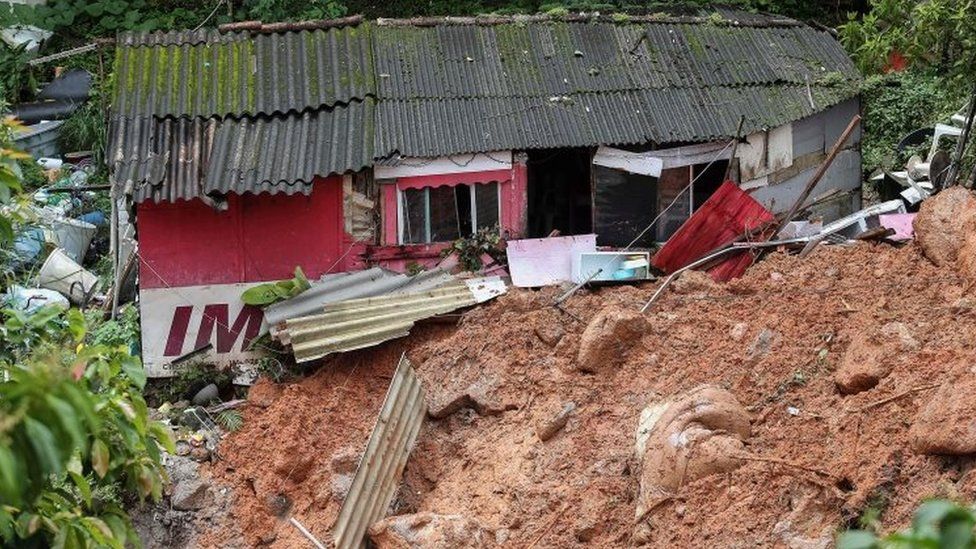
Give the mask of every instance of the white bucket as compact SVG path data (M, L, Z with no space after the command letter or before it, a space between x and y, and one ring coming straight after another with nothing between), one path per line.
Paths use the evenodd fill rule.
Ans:
M56 245L60 246L71 259L78 264L82 264L89 246L97 231L95 225L81 220L66 218L61 218L51 221L51 227Z
M96 290L99 284L98 278L70 258L61 248L54 249L40 268L39 275L39 283L41 287L57 291L65 295L75 304L83 304L87 298Z

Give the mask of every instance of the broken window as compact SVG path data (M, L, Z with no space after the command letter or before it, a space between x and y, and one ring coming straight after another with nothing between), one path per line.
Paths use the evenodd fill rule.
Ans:
M499 220L499 191L497 182L473 185L465 184L414 189L407 189L400 191L401 223L401 236L400 240L402 244L417 244L450 241L469 236L479 229L497 227Z

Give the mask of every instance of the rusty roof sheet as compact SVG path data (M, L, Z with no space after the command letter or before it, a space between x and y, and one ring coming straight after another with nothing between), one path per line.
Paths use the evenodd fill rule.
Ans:
M107 158L111 167L113 184L131 194L136 202L188 200L200 196L221 196L230 193L309 194L314 178L357 171L372 164L373 155L373 137L362 129L372 126L375 106L371 100L333 109L257 119L167 118L144 117L133 119L118 117L112 122Z
M251 36L243 33L220 34L213 31L193 31L122 36L116 51L113 109L117 116L134 118L147 116L168 117L215 117L255 115L296 112L348 103L374 95L369 25L330 29Z

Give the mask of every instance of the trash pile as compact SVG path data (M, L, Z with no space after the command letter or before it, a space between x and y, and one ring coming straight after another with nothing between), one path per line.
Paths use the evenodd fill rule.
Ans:
M83 307L106 302L106 296L101 292L112 284L102 279L84 265L94 266L111 248L110 222L106 211L112 208L101 189L93 190L86 183L94 168L88 155L74 155L75 164L44 156L36 161L49 183L31 193L32 202L24 206L15 206L14 216L17 220L12 249L2 259L6 275L18 282L9 286L7 296L8 303L18 310L33 311L49 303L66 309L71 304ZM125 248L131 252L135 246L130 225L127 225ZM130 294L135 280L129 280ZM102 276L110 276L112 272L102 272Z
M657 290L653 285L584 288L555 308L560 288L516 289L462 315L458 325L416 325L410 336L367 349L328 355L314 376L282 386L261 379L250 391L241 429L225 438L206 474L234 496L223 511L210 509L196 546L297 546L308 541L288 520L293 517L321 541L331 539L379 412L404 351L426 390L427 415L385 518L371 525L366 535L379 547L500 546L686 546L724 544L759 546L829 546L837 530L867 522L884 530L906 525L919 502L927 497L976 498L975 390L968 390L976 312L967 252L976 219L976 196L955 187L926 200L914 223L916 241L898 247L876 240L813 248L802 258L795 247L778 245L740 278L721 284L694 270L680 273L647 314L638 311ZM876 210L857 219L880 223Z

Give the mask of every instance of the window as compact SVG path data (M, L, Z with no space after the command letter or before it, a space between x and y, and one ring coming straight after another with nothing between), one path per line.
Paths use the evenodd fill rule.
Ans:
M400 243L405 244L413 244L450 241L469 236L479 229L495 227L499 222L499 192L497 183L471 185L463 184L415 189L407 189L399 191L400 201Z

